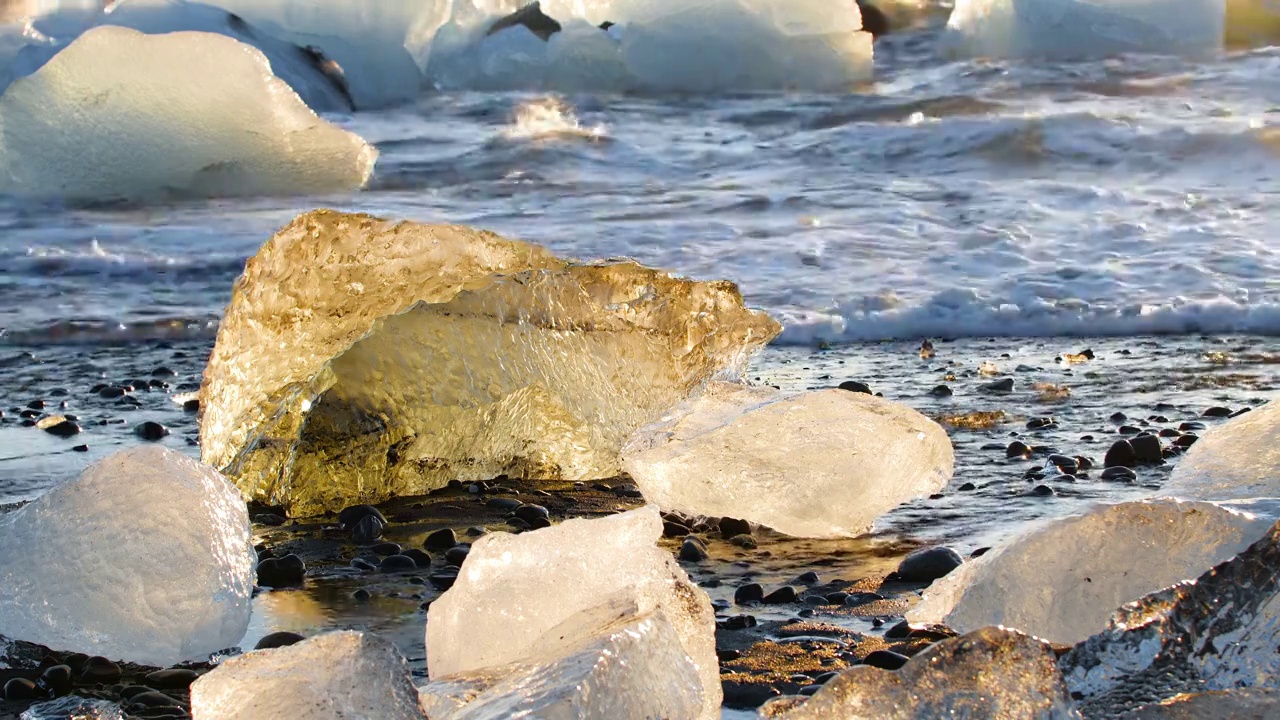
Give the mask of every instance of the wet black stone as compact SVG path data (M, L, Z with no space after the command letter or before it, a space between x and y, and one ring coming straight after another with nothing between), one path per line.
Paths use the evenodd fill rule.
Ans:
M26 407L33 410L41 410L45 409L46 405L45 401L37 399L27 403Z
M1243 415L1252 411L1252 408L1248 407L1243 407L1231 413L1229 417L1234 418Z
M44 428L45 432L58 437L67 438L81 433L81 428L76 422L69 420L64 420L56 424Z
M123 387L115 386L107 386L98 390L97 393L101 398L108 399L114 399L123 397L126 395L126 391Z
M980 386L979 389L984 392L993 393L1005 393L1014 391L1015 384L1013 378L1005 378Z
M1202 416L1205 417L1219 418L1231 416L1232 412L1229 408L1219 406L1215 406L1206 409L1202 412Z
M486 35L492 35L509 28L517 26L522 26L545 42L554 34L561 31L562 27L558 21L542 12L539 2L536 0L495 21L488 30Z
M1031 447L1020 441L1013 441L1006 447L1006 457L1010 458L1027 457L1031 452Z
M518 531L528 530L532 529L532 525L524 520L516 517L507 518L507 525Z
M268 634L262 637L255 646L255 649L269 649L289 646L297 643L303 641L305 637L295 632L283 631L279 631Z
M145 421L134 428L134 434L146 441L159 441L170 434L169 429L162 424L152 421Z
M1125 425L1118 428L1119 434L1128 436L1138 434L1142 432L1140 428L1133 426Z
M379 569L383 572L388 573L411 572L417 571L419 567L413 558L403 555L393 555L385 558L380 562Z
M370 515L366 515L359 520L355 525L352 531L352 537L353 541L359 544L364 544L373 543L381 538L387 523L378 516Z
M800 584L808 586L820 584L820 577L815 571L808 571L798 576L795 581Z
M27 410L20 410L18 414L21 418L33 420L39 418L42 414L38 411L26 409Z
M344 528L352 528L363 518L371 515L386 523L386 519L378 509L370 505L356 505L345 508L339 513L338 518L339 525Z
M1026 423L1026 428L1029 430L1034 430L1047 428L1056 425L1056 421L1050 417L1043 418L1033 418Z
M424 551L416 548L402 550L400 555L411 558L419 568L430 568L432 561L432 557Z
M901 561L896 571L899 578L907 582L930 582L945 576L963 563L963 558L951 548L943 546L937 546L914 550Z
M1199 437L1194 434L1184 434L1174 440L1173 444L1179 447L1188 448L1196 442L1198 441Z
M1075 460L1077 464L1077 469L1081 471L1086 471L1093 468L1095 464L1094 460L1086 456L1075 456Z
M965 482L956 489L959 491L972 491L976 489L976 485L971 482Z
M379 556L384 557L402 554L402 549L399 544L391 542L384 542L375 544L368 550Z
M1132 437L1129 442L1134 451L1135 459L1139 464L1161 464L1162 460L1162 447L1158 437L1147 433L1143 433Z
M835 605L842 605L849 596L848 593L838 591L825 595L828 604Z
M741 534L728 538L729 543L747 550L758 548L758 544L754 537L746 534Z
M984 555L991 550L991 546L987 546L978 548L971 552L969 556L971 559L974 558L980 557Z
M783 586L764 596L760 601L765 604L784 604L793 603L798 600L798 595L794 587L788 586Z
M1073 474L1079 469L1076 458L1058 454L1048 456L1047 461L1051 463L1058 468L1062 473Z
M887 650L875 650L868 654L863 660L863 664L870 666L887 670L897 670L903 666L908 662L909 658L901 654Z
M515 510L525 504L521 501L513 498L492 498L484 502L487 507L493 508L505 512L510 512Z
M663 526L663 533L664 537L683 537L690 534L690 529L684 525L670 521L664 521Z
M840 604L849 607L857 607L881 600L885 599L881 594L869 592L857 592L846 595Z
M148 686L159 690L182 689L188 688L199 676L194 670L180 668L155 671L146 675L143 682Z
M143 685L129 685L122 688L118 693L120 697L127 700L141 693L149 692L153 689Z
M1116 412L1109 417L1110 421L1117 424L1121 424L1128 421L1128 416L1121 412Z
M140 706L147 707L180 707L180 702L174 698L166 694L156 691L149 691L144 693L140 693L130 698L130 707Z
M1181 432L1201 431L1206 429L1207 425L1204 423L1196 421L1187 421L1180 424L1178 428Z
M122 675L121 667L105 657L93 656L86 660L80 677L89 683L102 684L111 684L119 681Z
M850 380L840 383L838 388L842 390L867 394L872 394L871 388L865 383Z
M54 695L60 697L69 693L73 686L73 674L70 666L61 664L45 669L41 675L38 684Z
M470 550L470 546L457 546L449 549L445 553L445 559L448 564L461 567L467 558Z
M278 527L284 525L287 521L285 517L272 513L263 513L252 516L253 523L271 527Z
M725 650L717 649L716 651L717 657L720 662L727 662L738 659L742 657L742 651L730 649Z
M290 554L280 558L267 558L259 563L257 573L258 585L262 587L270 587L274 588L296 586L302 584L306 573L305 563L295 554Z
M68 665L77 676L83 671L85 664L89 658L88 654L77 652L73 652L64 655L62 659L64 663Z
M757 619L751 615L737 615L726 618L717 625L727 630L740 630L747 629L757 626Z
M457 578L457 571L444 571L439 573L435 573L428 576L428 581L435 587L440 590L447 590L453 585Z
M742 520L725 517L719 520L718 527L723 538L731 538L740 535L750 535L752 531L749 522Z
M1047 485L1037 485L1032 489L1030 494L1034 496L1044 497L1056 495L1056 491L1051 487Z
M3 689L5 699L11 701L20 701L37 699L44 695L31 680L23 678L14 678L6 682Z
M1115 442L1108 450L1104 458L1103 466L1107 468L1116 467L1135 467L1137 464L1137 456L1133 446L1130 441L1121 439Z
M545 520L549 519L549 511L543 506L531 504L527 504L519 507L514 511L516 516L531 524L538 519Z
M885 639L903 639L909 636L911 629L909 623L904 620L896 624L886 631L884 635Z
M740 605L759 602L763 599L764 595L763 587L757 583L751 583L740 587L735 591L734 598L734 602Z
M487 530L481 527L473 526L466 529L465 534L469 537L479 537L488 534Z
M551 526L550 520L546 518L535 518L534 520L528 523L529 529L536 530L546 528Z
M36 426L37 422L35 419L27 418L22 420L20 424L24 427L32 427Z
M944 384L940 384L931 389L928 394L931 396L940 398L953 396L954 392L950 387Z
M152 376L157 378L164 377L172 377L176 376L176 372L169 368L164 366L161 366L154 369L151 374Z
M200 409L200 399L189 399L183 402L183 411L187 413L197 413Z
M1127 482L1134 482L1137 478L1136 472L1130 468L1121 466L1115 466L1103 470L1099 477L1104 481Z
M362 588L352 592L352 598L359 602L366 602L370 600L372 596L368 590Z
M433 532L424 539L423 546L425 550L432 551L440 551L447 550L458 544L455 532L450 528L444 528Z
M680 548L678 556L680 560L688 562L699 562L707 559L708 555L706 550L702 543L696 538L690 537L686 537Z

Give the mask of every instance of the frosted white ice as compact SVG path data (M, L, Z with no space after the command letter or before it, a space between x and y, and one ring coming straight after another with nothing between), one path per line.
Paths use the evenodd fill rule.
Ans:
M553 527L519 535L499 533L484 536L474 544L454 586L429 607L427 629L428 670L434 679L511 664L538 660L548 631L621 596L629 598L640 615L660 610L673 627L683 649L693 663L701 683L700 718L717 718L722 696L714 636L714 615L707 595L691 583L669 553L655 546L663 528L657 509L651 506L605 518L570 520ZM577 628L590 627L591 623L577 623Z
M329 632L288 647L255 651L226 660L215 669L199 678L191 687L191 708L193 720L424 720L406 662L391 643L373 634L353 631Z
M6 559L0 566L0 626L6 636L61 649L158 666L208 658L210 653L237 645L248 626L255 561L246 506L236 488L218 472L185 456L155 445L118 452L90 466L82 475L13 513L0 516L0 551Z
M1190 55L1212 53L1223 46L1226 13L1224 0L957 0L941 41L944 49L957 55L1008 58L1099 59L1123 53L1185 54Z
M151 36L128 29L103 25L84 34L35 73L14 82L0 99L0 191L22 195L66 197L87 200L140 200L180 196L245 196L346 191L361 187L370 176L377 152L360 138L319 118L271 71L265 57L255 49L221 35L191 32Z
M868 530L877 517L908 500L939 491L953 474L954 456L949 438L941 427L908 407L866 394L832 389L787 396L774 390L718 382L659 421L636 431L623 449L623 467L641 489L647 500L666 510L709 516L729 516L753 521L794 536L817 537L855 536Z
M943 623L963 633L992 624L1015 628L1056 643L1073 644L1103 630L1116 608L1156 590L1199 576L1209 568L1236 555L1264 534L1271 522L1206 503L1156 500L1099 506L1082 515L1051 521L1014 537L933 584L906 617L916 623Z
M1271 402L1203 433L1200 440L1193 445L1175 467L1161 494L1191 499L1214 500L1233 500L1280 497L1280 403Z
M663 718L667 720L693 720L703 712L702 682L673 628L661 612L635 616L633 603L603 626L592 627L593 623L579 624L577 615L564 625L547 632L527 663L490 668L437 680L420 689L424 709L432 720L502 720L515 717L535 717L544 720L613 720L619 718Z

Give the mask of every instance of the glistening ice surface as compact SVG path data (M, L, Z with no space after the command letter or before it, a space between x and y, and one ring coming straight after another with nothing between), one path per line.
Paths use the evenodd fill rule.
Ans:
M906 614L911 622L945 624L962 633L993 625L1007 626L1059 644L1074 644L1102 630L1116 608L1146 594L1195 577L1244 550L1268 529L1270 522L1205 503L1158 500L1099 506L1079 516L1050 521L1010 539L929 586L921 603Z
M686 281L628 262L582 266L556 258L542 248L463 227L389 223L370 217L319 211L304 215L272 238L246 267L228 309L203 386L202 453L207 462L227 470L250 497L283 505L295 516L428 491L453 480L498 477L589 479L617 474L619 449L628 434L718 375L734 376L748 356L777 333L776 322L746 308L732 283Z
M92 465L83 474L14 512L0 516L0 546L7 559L0 567L0 626L6 636L55 648L164 667L186 660L207 660L212 652L236 646L248 626L255 562L246 507L235 487L216 471L176 452L145 445L116 453Z
M1237 500L1280 497L1280 403L1267 404L1210 431L1190 449L1172 473L1162 493L1178 497L1209 500Z
M642 490L647 500L666 510L697 516L729 516L763 524L780 532L801 537L853 537L868 530L877 517L904 502L939 491L950 479L955 459L944 429L911 408L863 393L832 389L787 396L772 389L717 383L652 424L639 429L624 448L624 468Z

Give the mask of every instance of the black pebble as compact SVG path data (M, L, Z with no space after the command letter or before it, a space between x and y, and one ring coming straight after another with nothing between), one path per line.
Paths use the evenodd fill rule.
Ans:
M976 489L976 485L971 482L965 482L956 489L959 491L972 491Z
M468 556L470 548L469 546L456 546L445 551L445 559L448 564L461 567Z
M839 604L848 607L856 607L879 601L885 599L881 594L870 592L857 592L846 595Z
M381 537L386 526L385 521L374 515L364 515L355 525L352 532L352 537L353 541L359 544L366 544L375 542Z
M97 393L101 398L110 399L121 398L126 394L126 390L124 388L116 386L106 386L98 390Z
M443 571L445 572L436 573L429 575L428 580L433 586L440 590L448 590L454 583L458 576L456 571Z
M305 563L295 554L290 554L280 558L267 558L259 563L257 573L258 585L264 587L288 587L302 584L306 573Z
M740 605L759 602L763 599L764 595L763 587L757 583L752 583L740 587L735 591L734 598L734 602Z
M907 582L930 582L945 576L963 563L963 558L953 549L943 546L936 546L916 550L907 555L899 565L896 572L899 578Z
M402 550L401 546L392 542L384 542L373 545L369 550L375 554L382 557L387 557L401 554Z
M1180 436L1173 441L1173 445L1184 448L1188 448L1200 439L1197 435L1188 433Z
M90 683L101 684L111 684L119 681L122 675L121 668L115 663L106 658L99 656L94 656L86 659L81 675L84 680Z
M1123 425L1118 428L1118 433L1126 436L1139 434L1143 431L1137 427L1129 425Z
M532 529L532 525L524 520L514 516L507 519L507 525L518 531L528 530Z
M1133 446L1129 441L1121 439L1115 442L1108 450L1104 458L1104 467L1108 468L1115 467L1134 467L1137 463L1137 456Z
M176 372L169 368L164 366L161 366L154 369L151 373L152 377L172 377L176 376Z
M765 604L785 604L797 602L798 595L794 587L788 586L783 586L764 596L760 601Z
M60 697L70 693L73 684L72 677L72 669L67 665L55 665L44 670L39 681L39 685L47 689L56 696Z
M270 649L289 646L305 640L305 637L297 633L286 631L277 631L269 634L260 639L254 649Z
M755 617L751 615L738 615L727 618L718 625L727 630L741 630L751 628L757 626L757 621Z
M457 545L457 539L453 530L449 528L444 528L431 533L425 539L423 543L424 550L433 551L440 551L447 550Z
M707 559L708 555L701 541L693 537L686 537L682 544L678 554L679 559L688 562L699 562Z
M722 538L731 538L740 535L751 535L751 527L748 521L725 517L719 520L718 525Z
M799 575L794 582L808 586L820 584L820 577L815 571L809 571Z
M46 408L46 403L42 400L37 399L30 402L26 405L27 408L35 410L42 410Z
M1188 432L1205 430L1207 427L1204 423L1196 421L1188 421L1180 424L1178 430L1184 432Z
M159 690L176 689L187 689L199 676L198 672L188 669L176 668L151 672L145 676L144 683L148 686Z
M75 422L68 420L64 420L54 425L44 428L45 432L58 437L67 438L79 434L82 428Z
M549 517L549 512L546 507L530 504L519 506L515 511L515 516L531 524L531 525L538 520L547 520Z
M684 537L690 534L689 528L682 524L671 521L664 521L663 526L663 537Z
M412 548L410 549L402 550L400 554L413 560L419 568L430 568L432 561L431 556L423 550Z
M383 559L380 564L379 569L383 572L389 573L412 572L419 569L417 564L413 558L403 555L393 555Z
M357 505L345 508L339 513L338 518L339 525L344 528L352 528L363 518L371 515L376 517L385 524L387 520L378 509L370 505Z
M1034 418L1028 421L1026 424L1027 429L1031 430L1042 429L1056 425L1056 421L1050 417L1043 418Z
M904 620L898 623L885 632L884 637L887 639L903 639L909 636L911 628L908 622Z
M134 430L135 435L147 441L159 441L170 434L169 429L162 424L152 421L146 421L135 427Z
M1056 491L1051 487L1047 485L1037 485L1031 490L1031 494L1035 496L1046 497L1056 495Z
M1228 408L1219 406L1215 406L1206 409L1202 412L1202 416L1216 418L1229 417L1233 412Z
M508 512L515 510L523 505L522 501L511 498L491 498L485 502L485 506Z
M863 664L870 666L887 670L896 670L900 668L908 662L909 658L901 654L887 650L875 650L868 654L863 660Z
M352 598L359 602L365 602L371 599L371 594L365 589L361 588L352 593Z
M1129 443L1134 453L1134 458L1137 463L1148 464L1159 464L1163 462L1161 444L1158 438L1152 434L1143 433L1129 439Z
M6 700L13 701L31 700L39 698L41 694L33 681L23 678L12 678L4 686L4 696Z
M189 399L184 402L182 407L185 413L197 413L200 409L200 403L199 399Z
M934 397L950 397L954 394L952 390L949 386L942 384L943 385L938 385L931 389L928 394Z
M840 383L838 389L854 392L868 394L872 394L871 388L865 383L850 380Z
M134 695L130 700L130 706L157 707L180 707L180 702L166 694L156 691L150 691Z
M979 389L985 392L999 393L1012 392L1014 389L1014 380L1011 378L1005 378L980 386Z
M1136 474L1131 468L1120 466L1106 468L1099 476L1103 481L1134 482L1137 478Z
M1013 441L1006 447L1006 457L1010 458L1027 457L1031 452L1032 448L1026 444L1020 441Z

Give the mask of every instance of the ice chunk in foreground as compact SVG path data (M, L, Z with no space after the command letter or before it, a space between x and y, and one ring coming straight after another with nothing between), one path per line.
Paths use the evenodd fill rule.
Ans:
M0 626L6 636L51 647L163 667L182 661L207 659L210 653L238 644L248 626L255 562L246 507L237 490L218 472L178 453L154 445L118 452L92 465L81 475L15 512L0 516L0 552L6 558L0 569Z
M935 644L914 657L898 671L888 671L864 665L851 668L830 681L797 709L771 716L784 720L931 720L944 717L967 718L1016 718L1028 720L1068 720L1079 717L1073 710L1051 648L1043 642L1009 630L991 627Z
M121 27L103 26L88 31L33 74L15 81L0 98L0 192L91 200L140 200L180 196L242 196L346 191L360 188L370 176L377 152L362 139L319 118L272 71L261 52L222 35L188 32L151 36Z
M392 644L372 634L353 631L329 632L287 647L255 651L226 660L213 671L200 677L191 687L191 707L193 720L424 720L406 662Z
M955 55L1004 58L1099 59L1125 53L1196 55L1215 52L1223 46L1225 14L1224 0L957 0L941 41L945 50Z
M718 374L734 374L747 357L780 331L774 320L745 308L736 286L726 282L692 282L627 262L585 266L557 258L543 248L464 227L387 222L367 216L318 211L301 216L271 239L247 264L222 323L202 391L201 445L205 461L228 472L249 496L286 507L295 516L433 490L455 478L484 479L495 477L585 479L617 475L619 449L627 436Z
M617 718L662 718L666 720L693 720L703 712L702 681L680 642L680 638L661 612L634 615L634 602L604 626L592 628L585 638L578 617L545 633L531 653L529 662L483 669L438 680L421 688L422 704L431 720L500 720L516 717L611 720Z
M698 515L735 517L753 521L790 535L810 537L856 536L868 530L877 517L906 501L941 490L953 472L954 457L949 438L941 427L910 408L870 395L842 390L821 390L788 397L772 389L716 382L659 421L638 430L623 449L624 467L649 501L666 510Z
M1059 661L1070 689L1087 717L1129 717L1135 707L1190 693L1250 687L1280 688L1280 575L1280 523L1243 552L1193 580L1152 594L1118 609L1106 629L1075 647Z
M940 580L926 590L923 601L906 615L912 623L943 623L962 633L990 625L1011 627L1060 644L1074 644L1101 630L1117 607L1156 590L1190 579L1245 549L1269 528L1270 522L1205 503L1159 500L1099 506L1082 515L1054 520L1016 536Z
M1175 467L1161 494L1191 499L1216 500L1237 500L1268 497L1280 497L1280 403L1272 402L1209 430L1191 447Z
M1280 691L1272 689L1246 688L1233 690L1179 695L1159 703L1145 706L1140 710L1127 716L1127 720L1272 720L1280 715Z
M519 535L497 533L481 537L473 546L454 586L430 606L426 630L429 675L436 679L516 663L538 662L545 656L550 631L569 622L578 632L565 634L565 645L592 634L597 624L575 621L575 617L626 597L640 616L659 610L674 630L685 655L692 661L701 685L700 718L717 718L722 696L714 636L714 616L708 597L691 582L669 553L655 545L663 530L657 508L650 506L600 519L574 519L549 528ZM656 673L664 670L635 667L635 672ZM640 647L639 663L652 658ZM654 646L653 658L665 653Z

